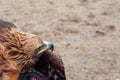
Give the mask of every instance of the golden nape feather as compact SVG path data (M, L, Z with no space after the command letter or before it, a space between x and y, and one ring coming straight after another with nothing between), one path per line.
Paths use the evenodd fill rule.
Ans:
M36 55L36 50L38 47L43 45L43 41L36 36L37 35L27 33L17 28L16 27L15 25L10 22L5 21L1 20L0 21L0 80L18 80L19 77L23 69L27 66L34 69L35 70L43 75L44 75L45 79L41 79L44 80L66 80L65 76L64 67L61 59L58 54L54 54L53 52L47 51L43 52L41 56L39 57L37 62L32 59L32 57ZM34 64L31 62L35 62ZM24 80L28 80L30 79L26 79Z

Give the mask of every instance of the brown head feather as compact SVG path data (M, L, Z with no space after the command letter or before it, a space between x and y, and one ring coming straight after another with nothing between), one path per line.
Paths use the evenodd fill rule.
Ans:
M17 70L18 71L20 71L25 64L30 61L31 56L33 55L36 48L38 48L38 46L43 44L42 41L43 40L38 40L37 36L32 34L26 33L19 29L17 29L15 25L11 23L6 21L0 20L0 64L1 62L0 67L0 71L1 73L5 71L13 71L13 72ZM4 68L5 67L7 68ZM3 68L5 69L2 69Z

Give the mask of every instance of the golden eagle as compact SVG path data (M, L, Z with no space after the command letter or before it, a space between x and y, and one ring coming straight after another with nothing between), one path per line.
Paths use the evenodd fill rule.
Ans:
M7 21L1 20L0 21L0 80L66 80L64 68L64 66L60 56L56 53L46 49L42 51L45 47L45 43L35 35L33 34L27 33L19 29L12 23ZM37 76L42 76L42 77L37 79ZM35 78L30 76L32 75L33 76L34 74ZM29 77L28 75L29 73Z

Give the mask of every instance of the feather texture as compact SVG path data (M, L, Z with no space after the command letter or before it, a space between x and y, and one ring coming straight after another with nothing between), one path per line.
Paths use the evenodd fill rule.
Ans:
M34 58L33 60L32 58L35 54L36 49L43 44L43 41L36 36L37 35L27 33L17 28L16 27L15 25L11 23L6 21L0 20L0 80L17 80L19 75L21 71L25 66L29 66L28 63L34 62ZM61 59L59 55L48 51L46 51L39 57L37 62L35 62L34 68L38 71L42 72L48 79L49 80L65 80L65 76L64 67ZM32 61L30 60L32 59ZM39 69L38 67L39 65ZM37 59L37 56L36 57Z
M24 32L19 29L17 29L15 25L9 22L0 20L0 74L3 75L3 80L10 80L12 79L8 79L12 77L6 75L9 74L9 75L13 73L14 75L14 72L18 72L19 73L22 68L23 68L26 63L30 61L31 56L33 55L35 50L38 46L42 44L42 41L38 40L38 39L35 35L27 33ZM18 79L13 79L16 80Z

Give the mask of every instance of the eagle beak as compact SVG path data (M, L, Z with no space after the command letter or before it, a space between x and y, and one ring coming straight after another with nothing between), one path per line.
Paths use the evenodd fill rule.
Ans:
M54 50L54 46L51 42L43 41L43 43L47 46L47 50L49 50L53 51Z
M54 50L54 46L51 42L43 41L43 45L38 48L37 51L38 56L39 55L44 52L48 50L54 51L52 50Z

